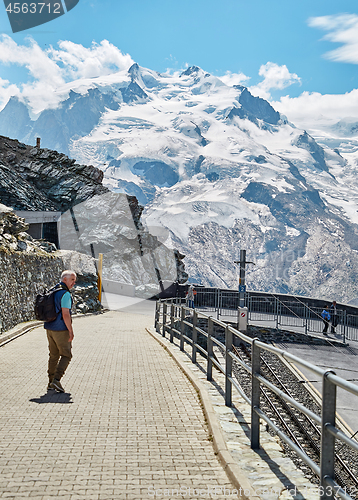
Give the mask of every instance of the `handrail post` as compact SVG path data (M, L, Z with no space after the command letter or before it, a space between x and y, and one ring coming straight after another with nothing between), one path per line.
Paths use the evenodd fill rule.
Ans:
M181 306L181 310L180 329L180 333L181 331L180 338L180 350L183 351L184 351L184 336L183 338L184 332L184 327L185 327L184 323L185 315L185 311L184 306Z
M194 310L193 317L192 340L192 362L195 363L196 363L196 359L197 349L196 345L197 343L197 328L196 330L197 322L197 312L198 311Z
M323 375L322 400L322 422L321 435L320 472L321 500L332 500L334 497L334 492L332 491L332 487L326 485L325 478L328 476L334 480L335 443L335 436L329 433L326 426L330 424L335 427L336 401L336 385L328 379L327 375L334 372L330 370Z
M170 342L173 343L173 334L174 324L174 320L175 306L173 301L171 304L170 325Z
M232 405L232 384L230 379L232 378L232 358L230 354L232 351L233 339L233 335L228 326L226 326L225 331L225 345L226 349L225 350L225 405L231 407Z
M254 338L252 344L251 358L252 368L252 379L251 402L251 449L258 449L260 446L260 419L258 415L255 410L255 408L260 408L260 383L257 379L255 375L260 373L260 347L255 344L260 339Z
M212 338L213 332L213 322L211 317L209 317L208 322L208 327L207 348L207 380L210 381L212 380L212 370L213 362L212 364L213 350L213 342Z
M165 337L166 330L167 312L167 304L165 301L163 304L163 319L162 332L162 336Z
M155 322L154 326L157 333L161 332L160 331L159 323L160 315L160 301L158 300L156 301L155 318Z
M220 289L217 289L217 317L218 321L220 318Z
M308 306L305 302L304 307L305 323L305 335L307 335L308 331L308 321L309 311Z
M344 310L344 317L343 324L344 322L343 329L343 343L347 342L346 341L346 337L347 321L347 312L348 311Z

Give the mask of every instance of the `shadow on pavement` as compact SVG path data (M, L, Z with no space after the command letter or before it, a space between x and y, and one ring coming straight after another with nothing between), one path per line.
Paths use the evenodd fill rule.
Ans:
M47 403L49 403L72 404L73 402L70 393L60 393L53 391L48 391L47 393L38 398L33 398L28 401L33 402L40 404Z

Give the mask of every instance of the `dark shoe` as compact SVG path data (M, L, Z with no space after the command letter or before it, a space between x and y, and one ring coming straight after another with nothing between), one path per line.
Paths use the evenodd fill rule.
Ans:
M59 392L64 393L65 391L61 384L59 380L55 379L54 379L51 384L50 383L52 389L54 389Z
M48 392L50 390L54 390L54 388L52 386L52 382L49 382L47 388Z

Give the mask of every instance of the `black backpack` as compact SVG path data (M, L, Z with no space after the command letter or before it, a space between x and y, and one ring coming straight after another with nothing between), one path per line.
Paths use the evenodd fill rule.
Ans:
M55 303L55 293L61 290L68 291L68 289L60 285L56 285L56 286L42 294L38 294L35 299L34 310L36 319L47 322L51 322L55 320L57 316L58 312L56 312Z

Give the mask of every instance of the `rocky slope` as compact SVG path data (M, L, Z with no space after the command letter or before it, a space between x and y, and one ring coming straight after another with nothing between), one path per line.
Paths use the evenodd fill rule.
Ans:
M63 154L56 151L34 147L19 142L0 135L0 199L2 203L16 210L60 211L62 212L96 194L102 194L109 190L102 185L103 172L95 167L78 164Z

